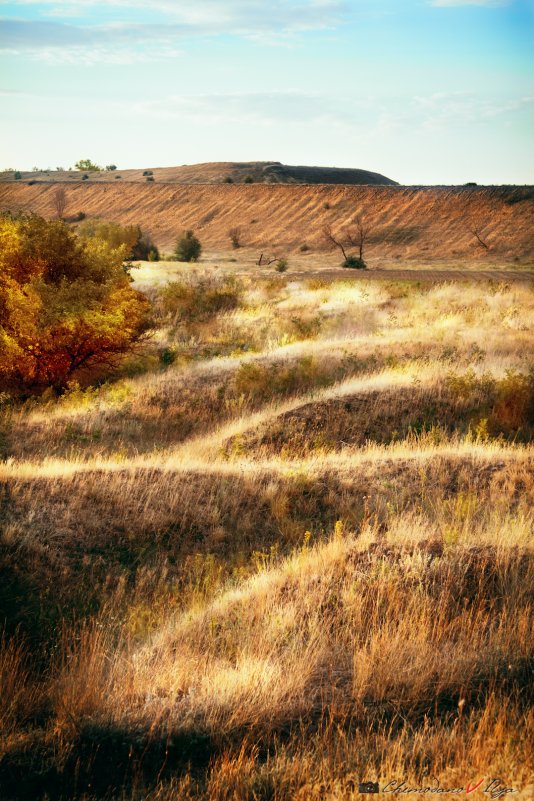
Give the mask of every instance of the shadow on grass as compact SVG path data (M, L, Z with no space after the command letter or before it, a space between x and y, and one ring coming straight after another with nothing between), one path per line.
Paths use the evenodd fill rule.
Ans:
M434 722L450 727L458 725L460 700L470 710L482 713L492 696L511 702L519 713L526 713L532 701L533 664L531 660L522 657L512 665L507 661L482 676L469 687L446 690L426 699L397 699L365 700L357 709L352 703L345 708L334 701L297 718L285 715L266 724L243 725L226 732L222 730L210 733L200 730L162 734L149 732L145 727L129 728L85 722L72 742L64 746L62 756L56 743L39 732L22 746L11 748L0 760L0 784L2 801L68 801L85 798L95 800L127 797L130 792L148 792L162 784L189 772L200 787L206 783L216 759L226 753L254 750L257 759L263 763L283 744L290 750L318 737L330 740L333 728L355 738L360 733L387 733L393 739L407 727L414 730Z
M8 752L0 761L0 783L2 801L61 801L87 796L99 799L108 798L116 792L127 792L136 787L148 787L177 775L189 769L193 771L207 769L214 750L210 737L202 732L190 732L166 737L149 735L146 731L116 727L86 724L73 742L66 747L66 754L61 760L53 743L49 744L38 740Z

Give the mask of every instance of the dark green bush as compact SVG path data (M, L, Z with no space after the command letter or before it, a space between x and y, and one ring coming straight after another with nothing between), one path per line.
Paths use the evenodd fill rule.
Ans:
M15 171L14 174L14 179L16 180L20 180L22 176L20 172L21 171Z
M172 365L176 360L176 355L177 357L176 351L172 348L167 347L163 349L159 352L159 357L160 363L166 366Z
M357 256L349 255L342 264L342 268L359 269L366 269L367 267L365 261Z
M244 183L246 184L250 184L254 183L254 180L252 176L251 175L247 175L244 179Z
M278 259L275 265L275 270L280 273L281 273L285 272L288 268L288 260L284 258L280 258L282 259Z
M175 249L175 256L178 261L187 262L196 262L200 256L202 248L201 243L192 230L186 230L178 238Z

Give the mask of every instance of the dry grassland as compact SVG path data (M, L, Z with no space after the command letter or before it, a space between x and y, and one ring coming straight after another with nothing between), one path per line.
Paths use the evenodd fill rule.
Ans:
M110 382L71 386L65 396L15 404L3 396L0 423L0 611L8 620L0 653L0 791L1 799L161 801L347 800L357 797L358 780L405 780L413 786L465 787L470 780L497 778L525 801L533 796L531 703L534 461L533 289L526 283L453 283L335 282L274 276L257 279L198 268L168 286L146 270L140 280L155 302L155 334Z

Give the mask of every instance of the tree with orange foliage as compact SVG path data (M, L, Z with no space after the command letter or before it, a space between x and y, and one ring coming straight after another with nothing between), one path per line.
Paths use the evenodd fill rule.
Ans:
M149 327L149 301L131 286L131 279L124 264L125 246L114 248L98 238L81 240L61 221L47 221L35 215L0 216L0 388L41 391L49 386L60 392L75 375L102 365L114 366L120 356L128 352Z

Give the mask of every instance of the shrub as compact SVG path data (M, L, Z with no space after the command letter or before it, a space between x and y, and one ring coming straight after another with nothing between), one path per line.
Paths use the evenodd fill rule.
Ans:
M496 394L489 425L499 431L510 433L517 431L534 421L534 374L525 375L509 369L503 378L496 382Z
M331 207L330 203L329 202L325 202L323 205L323 207L325 210L329 210Z
M366 269L367 267L365 261L357 256L349 255L342 264L342 268L359 269Z
M244 179L244 183L246 184L250 184L254 183L254 180L252 176L251 175L247 175Z
M154 177L152 176L147 176L145 181L154 182Z
M123 177L120 175L115 175L114 177L117 181L117 179L121 179Z
M86 214L84 212L80 211L72 218L73 223L74 222L78 222L83 220L86 218Z
M175 256L178 261L187 262L197 262L200 256L202 248L201 243L192 230L186 230L178 238L175 249Z
M89 159L80 159L75 165L76 169L82 171L94 172L101 171L101 167L95 164Z
M241 364L233 379L233 389L237 396L243 395L257 401L264 401L277 396L288 396L304 391L308 391L313 387L319 387L328 383L328 375L322 374L319 364L312 356L304 356L291 363L278 363L246 362Z
M112 164L108 165L105 168L106 171L114 171L117 169L116 165Z
M301 253L302 252L306 252L310 250L310 246L306 243L302 243L299 249Z
M241 234L241 229L238 227L234 227L229 229L228 233L233 249L237 249L241 247L241 240L240 242Z
M28 182L28 186L31 186L37 183L37 181L35 180L31 180L29 181Z
M224 178L223 183L229 184L233 184L234 183L233 179L229 176L228 176Z
M6 216L0 217L0 237L2 244L0 255L0 382L4 387L37 392L51 387L60 392L82 370L112 364L120 355L130 351L134 342L147 330L149 303L143 295L132 288L129 277L123 268L124 248L114 249L100 239L82 240L60 219L49 222L35 215Z
M159 351L159 359L161 364L165 366L171 366L176 360L177 354L175 349L168 347Z
M187 324L198 322L204 322L221 312L230 311L236 308L240 305L244 290L243 285L234 276L222 277L208 277L197 280L194 276L184 280L171 282L161 291L161 307L164 315L171 318L175 323L181 322Z
M288 260L284 258L280 258L282 259L278 259L275 265L275 270L280 273L287 271L288 267Z
M104 241L111 247L116 249L122 246L125 248L125 259L130 260L147 260L151 251L153 255L152 260L159 260L159 252L148 234L142 231L140 227L135 225L123 226L115 222L97 219L92 219L78 227L78 234L83 238L98 238Z
M15 171L14 174L14 180L20 180L22 176L20 172L21 171Z
M85 180L84 181L89 179L89 176L86 174L82 175L82 176L81 180Z
M143 172L143 176L151 176L153 175L153 171L151 170L146 170L144 171Z

